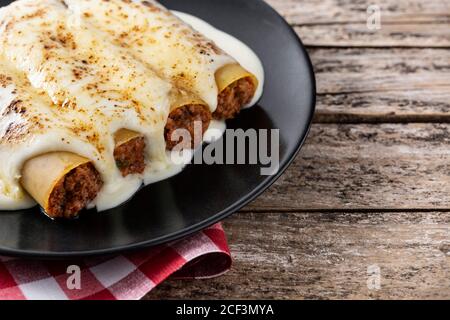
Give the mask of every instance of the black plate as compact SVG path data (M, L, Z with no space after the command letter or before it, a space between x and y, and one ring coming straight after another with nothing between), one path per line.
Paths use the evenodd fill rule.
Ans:
M129 202L113 210L101 213L86 212L76 221L52 221L43 215L37 208L19 212L0 212L0 253L6 255L56 258L106 254L160 244L183 237L222 220L254 199L270 186L290 164L299 150L308 132L315 106L315 79L307 53L293 30L271 7L259 0L165 0L161 2L169 8L197 15L219 28L237 37L252 47L263 61L266 74L266 82L264 96L256 107L246 110L236 119L228 123L230 128L280 129L280 172L274 176L260 176L260 165L192 165L176 177L144 188ZM0 1L4 5L10 1Z

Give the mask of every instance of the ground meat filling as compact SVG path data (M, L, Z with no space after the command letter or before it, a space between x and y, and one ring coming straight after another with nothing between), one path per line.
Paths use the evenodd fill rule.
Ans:
M203 135L208 128L212 117L210 112L204 105L188 105L174 110L170 113L168 121L165 128L165 134L166 146L168 150L172 150L175 146L179 145L183 148L194 148L201 143ZM174 132L178 129L186 129L190 135L190 141L183 141L182 137L177 138ZM202 132L195 132L196 128L201 129Z
M88 203L95 199L103 184L99 173L91 163L87 163L74 169L67 174L59 181L50 195L49 204L48 215L53 218L75 218L81 210L85 208Z
M214 119L231 119L237 116L241 110L242 107L250 102L254 95L255 91L255 85L251 78L246 77L235 82L229 86L220 93L218 97L218 105L216 110L213 114Z
M144 152L146 145L145 141L143 137L138 137L127 142L117 147L114 151L114 156L117 166L121 172L124 177L125 177L131 174L143 174L145 167L145 159Z

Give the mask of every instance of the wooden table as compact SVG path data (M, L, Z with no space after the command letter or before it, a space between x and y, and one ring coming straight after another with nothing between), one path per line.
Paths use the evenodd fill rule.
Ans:
M306 145L291 167L277 183L250 205L224 222L235 263L231 271L223 276L212 280L180 281L169 280L147 296L148 299L201 298L255 299L268 298L286 299L335 298L425 298L450 299L450 0L268 0L270 4L291 23L307 47L317 75L318 89L317 115ZM366 26L367 8L372 3L381 7L382 28L371 32ZM380 287L367 285L377 267L380 273Z

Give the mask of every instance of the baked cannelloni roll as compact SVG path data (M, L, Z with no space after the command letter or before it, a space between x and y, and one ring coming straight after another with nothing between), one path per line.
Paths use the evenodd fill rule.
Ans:
M102 181L100 175L90 160L72 153L66 152L52 152L34 158L26 162L22 169L22 173L21 184L25 189L40 205L48 216L52 218L73 218L92 201L95 199L102 186Z
M66 151L69 143L74 143L74 152L89 151L89 141L76 137L72 127L68 126L64 119L54 112L54 106L51 100L42 92L33 88L25 75L9 65L4 60L0 60L0 157L2 161L0 168L0 205L6 209L12 209L25 208L33 204L29 196L39 203L49 217L55 218L62 217L69 218L74 216L96 197L102 185L102 179L94 164L89 158Z
M126 129L121 129L114 134L115 143L114 156L116 164L123 176L127 176L131 174L139 174L144 172L145 168L145 149L146 145L144 136L138 132Z
M201 144L203 135L208 128L212 117L211 113L207 105L201 100L193 95L183 91L184 90L178 90L170 96L172 100L169 117L165 127L164 133L167 149L171 150L180 143L185 148L196 148ZM174 134L179 129L185 129L189 134L191 140L187 142L180 141ZM198 132L196 132L196 124L198 124Z
M100 30L107 32L115 42L127 50L140 60L149 65L159 74L181 88L194 93L207 103L215 119L227 119L235 117L243 106L247 105L253 98L259 84L256 77L240 65L211 41L182 21L154 0L143 1L99 0L64 0L71 10Z
M238 64L228 64L218 70L215 74L216 83L219 91L217 107L213 115L215 119L230 119L235 117L240 112L241 108L251 101L258 85L258 81L254 75L250 73Z

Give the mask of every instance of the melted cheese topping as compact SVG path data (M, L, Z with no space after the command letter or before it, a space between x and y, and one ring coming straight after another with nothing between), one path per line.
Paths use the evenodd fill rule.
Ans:
M183 88L196 94L209 105L212 112L216 110L218 92L215 79L215 72L222 66L236 62L213 42L205 37L153 0L144 1L102 0L65 0L68 6L79 16L83 17L98 29L108 33L116 44L130 50L131 54L141 61L147 63L163 77L168 79L178 87Z
M160 181L181 171L185 162L178 164L172 162L164 140L164 129L174 98L182 92L178 87L194 91L214 109L217 103L217 90L214 75L218 68L235 60L207 39L159 5L149 1L138 2L122 1L20 0L0 10L0 145L0 210L11 210L31 207L35 204L19 186L20 171L25 161L41 154L53 151L69 151L91 159L103 178L104 186L90 207L96 207L99 211L112 208L128 200L142 185ZM113 155L115 145L113 134L122 127L142 133L146 140L146 172L142 175L134 175L123 178L116 166ZM100 12L106 19L94 20L88 12ZM120 41L126 32L132 47Z
M216 28L204 21L192 15L177 11L172 11L172 13L206 37L210 39L215 43L230 56L234 58L242 67L254 75L258 80L258 86L252 100L247 104L246 108L253 106L259 101L263 93L264 84L265 78L264 69L261 61L252 49L240 40Z

